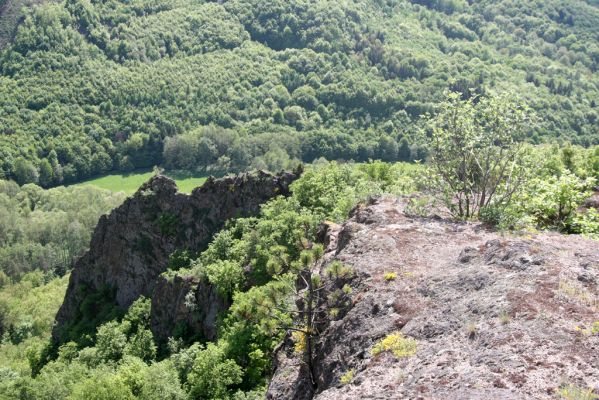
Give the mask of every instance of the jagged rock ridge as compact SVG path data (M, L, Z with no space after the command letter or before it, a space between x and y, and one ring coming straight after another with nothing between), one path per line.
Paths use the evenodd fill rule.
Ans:
M169 281L159 276L167 270L170 254L179 249L199 252L205 249L213 236L230 218L250 216L258 213L261 204L278 195L289 195L289 184L299 176L295 173L282 173L276 176L260 171L252 174L245 174L219 179L210 178L190 195L179 193L174 181L164 176L156 176L143 185L134 195L109 214L101 217L92 237L89 251L77 261L72 272L64 301L56 317L53 338L58 343L63 342L65 328L75 323L82 317L80 310L84 301L88 296L108 289L116 306L125 311L139 296L151 297L157 289L152 306L152 327L157 337L165 338L173 328L173 324L179 319L189 318L181 308L182 299L190 289L197 290L196 299L206 299L201 321L188 321L206 337L213 335L213 324L217 312L227 306L222 299L218 299L212 288L179 278Z
M525 236L503 235L486 229L481 225L413 217L405 214L402 201L383 197L355 210L352 218L340 226L331 225L320 234L328 245L322 269L334 259L353 267L357 276L353 283L353 303L337 318L330 318L315 343L314 388L293 351L293 342L288 339L277 352L275 363L276 370L269 387L267 399L289 399L543 399L556 398L559 385L570 384L599 393L599 335L589 329L599 318L599 246L596 241L553 233L543 233ZM389 352L372 356L373 345L396 330L417 341L417 350L414 356L399 359ZM387 281L384 277L389 272L396 273L396 279ZM343 384L341 378L345 375L351 382Z

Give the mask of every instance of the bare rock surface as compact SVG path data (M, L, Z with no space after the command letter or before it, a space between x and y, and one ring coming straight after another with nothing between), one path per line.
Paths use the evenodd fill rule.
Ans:
M599 211L599 188L595 188L595 190L593 194L583 203L582 208L583 209L587 209L594 208Z
M166 337L180 317L187 321L190 317L182 307L184 298L193 287L195 299L207 301L199 304L207 321L188 321L191 326L197 328L207 337L213 336L213 329L208 326L214 322L218 310L226 309L227 305L215 299L216 295L211 288L191 282L160 280L160 275L167 270L170 254L179 249L189 250L193 253L204 250L216 232L231 218L255 215L259 212L260 205L278 195L288 195L289 184L297 178L297 174L285 173L276 176L261 171L250 174L244 174L219 179L209 178L201 187L194 189L191 195L179 193L174 181L164 176L153 177L119 207L107 215L101 217L92 237L89 251L77 261L72 272L64 301L56 317L53 338L58 342L62 342L63 328L78 321L81 317L80 308L87 297L102 291L111 292L115 306L125 310L140 296L151 297L158 283L157 297L152 302L152 327L157 337Z
M317 387L313 390L288 340L276 353L276 370L267 395L269 399L312 399L325 400L358 399L557 399L556 390L564 383L599 392L599 335L591 333L590 328L599 318L599 243L582 237L545 233L524 236L506 235L490 231L479 225L405 216L401 201L383 197L355 210L351 219L339 227L330 223L319 235L327 244L325 264L337 259L353 267L359 277L351 284L354 290L351 308L338 318L331 319L316 342L315 378ZM387 351L373 357L371 350L381 339L398 330L417 341L416 355L399 359ZM340 379L351 370L353 374L351 382L342 384ZM396 280L385 281L384 275L390 272L396 273Z

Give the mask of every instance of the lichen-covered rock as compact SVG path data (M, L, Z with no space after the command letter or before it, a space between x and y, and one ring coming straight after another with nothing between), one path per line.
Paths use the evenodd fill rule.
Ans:
M152 297L160 275L167 269L169 257L176 249L186 249L196 252L204 250L214 234L231 218L257 215L261 204L278 195L288 195L290 183L298 177L296 173L283 173L277 176L259 171L251 174L244 174L218 179L210 178L190 195L179 193L174 181L164 176L155 176L147 182L130 198L109 214L101 217L92 237L89 251L77 261L72 272L64 301L57 315L53 335L54 341L61 342L66 327L78 322L80 308L86 297L109 288L114 297L113 302L116 307L125 310L140 296ZM173 288L167 290L164 282L161 287L160 305L169 301L163 297L167 293L175 293ZM164 332L160 327L164 326L154 314L153 323L160 335ZM169 321L174 317L166 310L162 310ZM173 303L171 313L182 312Z
M301 391L307 375L291 350L294 344L287 341L276 353L276 368L267 396L281 400L301 398L322 400L361 399L555 399L560 385L569 384L599 393L599 336L592 331L593 322L599 321L599 244L579 236L545 233L523 236L505 236L476 224L415 217L404 214L404 204L392 198L381 198L354 211L350 220L340 226L328 224L322 227L320 237L328 244L323 264L338 260L353 268L358 278L352 281L352 303L350 309L331 319L321 330L315 343L314 376L316 387ZM373 346L390 334L398 331L418 344L415 355L399 358L387 351L373 355Z

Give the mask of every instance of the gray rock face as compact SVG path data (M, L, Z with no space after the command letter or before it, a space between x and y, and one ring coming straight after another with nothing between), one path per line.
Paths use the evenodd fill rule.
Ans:
M215 287L195 277L175 275L172 279L160 276L157 281L151 301L151 329L156 340L161 341L165 340L178 330L187 333L194 333L196 337L207 340L216 340L216 321L219 313L228 309L230 305L228 301L219 295Z
M278 195L288 195L290 183L297 178L297 174L283 173L277 176L262 172L218 179L211 178L189 195L178 193L175 182L163 176L154 177L142 186L137 193L108 215L101 217L92 237L89 251L77 261L71 275L64 301L57 315L53 335L54 341L61 342L64 328L80 319L80 307L87 296L108 288L114 295L114 305L126 310L139 296L151 297L157 288L157 298L153 302L152 326L160 338L168 333L166 327L180 316L186 321L179 296L191 288L191 282L166 282L157 278L167 269L169 256L177 249L185 249L195 252L204 250L214 234L231 218L258 214L261 204ZM194 288L202 292L195 293L198 299L207 301L207 310L204 314L209 324L215 320L213 306L217 308L227 306L215 300L212 289L195 284ZM200 333L209 337L214 334L205 324L189 320L190 325L200 329Z
M553 399L560 384L570 384L599 391L599 335L591 333L592 323L599 320L599 246L596 241L553 233L506 237L475 224L411 217L403 214L403 204L394 199L382 198L355 210L351 219L339 227L331 224L322 228L320 237L327 243L323 266L337 259L353 267L358 277L352 283L352 304L344 314L329 319L315 342L315 390L305 383L308 375L294 353L290 339L276 353L276 368L267 396L272 399L460 399ZM389 352L373 355L372 347L387 335L398 331L417 342L416 355L399 359ZM351 370L354 375L349 383L342 383L341 378ZM396 273L396 279L387 281L384 277L389 272Z
M595 209L599 210L599 187L596 187L592 196L583 203L582 208L585 209L595 208Z

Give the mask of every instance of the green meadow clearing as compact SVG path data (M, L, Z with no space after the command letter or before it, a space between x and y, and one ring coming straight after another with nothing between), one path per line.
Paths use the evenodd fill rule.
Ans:
M139 187L153 176L154 172L151 170L145 170L141 171L136 171L128 173L107 175L95 178L78 183L72 186L92 185L115 192L123 192L130 196L136 192ZM206 181L207 177L203 175L177 171L168 172L164 172L164 174L175 180L180 192L189 193L195 188L202 185Z

